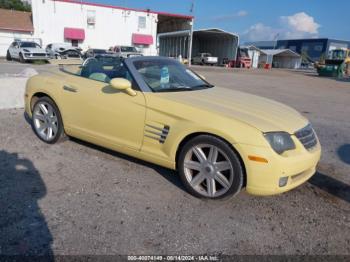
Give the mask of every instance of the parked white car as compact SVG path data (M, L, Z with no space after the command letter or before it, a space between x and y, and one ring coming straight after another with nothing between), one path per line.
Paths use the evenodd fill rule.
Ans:
M111 51L115 53L116 53L117 56L126 58L131 57L139 56L143 56L141 52L140 52L133 46L116 46L112 48L111 47Z
M46 46L46 51L51 58L61 59L74 58L81 58L82 54L81 53L81 49L78 47L72 46L71 44L65 43L52 43Z
M48 60L49 56L45 50L38 44L34 42L26 41L14 41L10 46L7 52L7 57L6 55L7 60L17 59L22 63L23 63L29 60Z
M208 65L214 65L218 64L218 59L217 57L213 57L210 53L200 53L195 57L193 57L192 62L193 64Z

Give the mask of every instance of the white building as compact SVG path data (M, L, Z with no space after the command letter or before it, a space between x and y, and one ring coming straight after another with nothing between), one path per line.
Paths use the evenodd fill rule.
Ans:
M18 35L15 37L11 31L7 29L6 33L12 34L3 44L4 48L0 49L0 56L4 56L9 45L15 38L22 39L38 39L40 43L44 46L51 43L71 43L74 45L79 45L82 49L95 48L101 48L105 49L117 45L132 45L138 47L146 55L157 55L159 52L157 44L157 35L160 33L171 32L191 29L193 16L181 15L145 10L133 9L115 6L86 2L78 0L34 0L32 3L32 31L25 31L26 35ZM1 24L2 17L0 17L0 42L2 37Z

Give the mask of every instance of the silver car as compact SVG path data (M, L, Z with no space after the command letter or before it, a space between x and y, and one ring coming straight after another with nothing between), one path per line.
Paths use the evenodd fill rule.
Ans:
M78 47L72 46L71 44L65 43L53 43L46 46L46 51L50 57L51 58L61 59L76 58L81 58L81 49Z
M6 55L7 60L17 59L22 63L23 63L29 60L48 60L49 56L45 50L38 44L34 42L26 41L14 41L10 46L7 52L7 57Z
M138 51L135 47L131 46L117 46L113 47L112 50L110 50L117 54L117 56L126 58L130 57L143 56L141 52Z

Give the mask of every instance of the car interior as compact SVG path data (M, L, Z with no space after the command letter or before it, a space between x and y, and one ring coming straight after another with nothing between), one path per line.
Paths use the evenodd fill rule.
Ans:
M82 66L80 72L80 76L94 80L109 83L111 79L116 78L124 78L132 82L131 76L127 69L120 59L112 58L108 58L98 59L92 58L86 63Z

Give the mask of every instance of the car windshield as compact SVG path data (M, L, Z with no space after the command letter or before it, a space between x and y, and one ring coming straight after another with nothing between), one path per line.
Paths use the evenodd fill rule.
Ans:
M38 43L30 42L22 42L20 45L21 48L41 48L40 45L36 44Z
M181 64L175 60L167 59L160 59L158 60L152 59L146 60L135 61L134 65L149 87L155 92L165 92L188 91L199 90L214 87L204 80L191 70L186 68Z
M122 52L137 52L136 48L135 47L127 46L122 46L121 49Z

